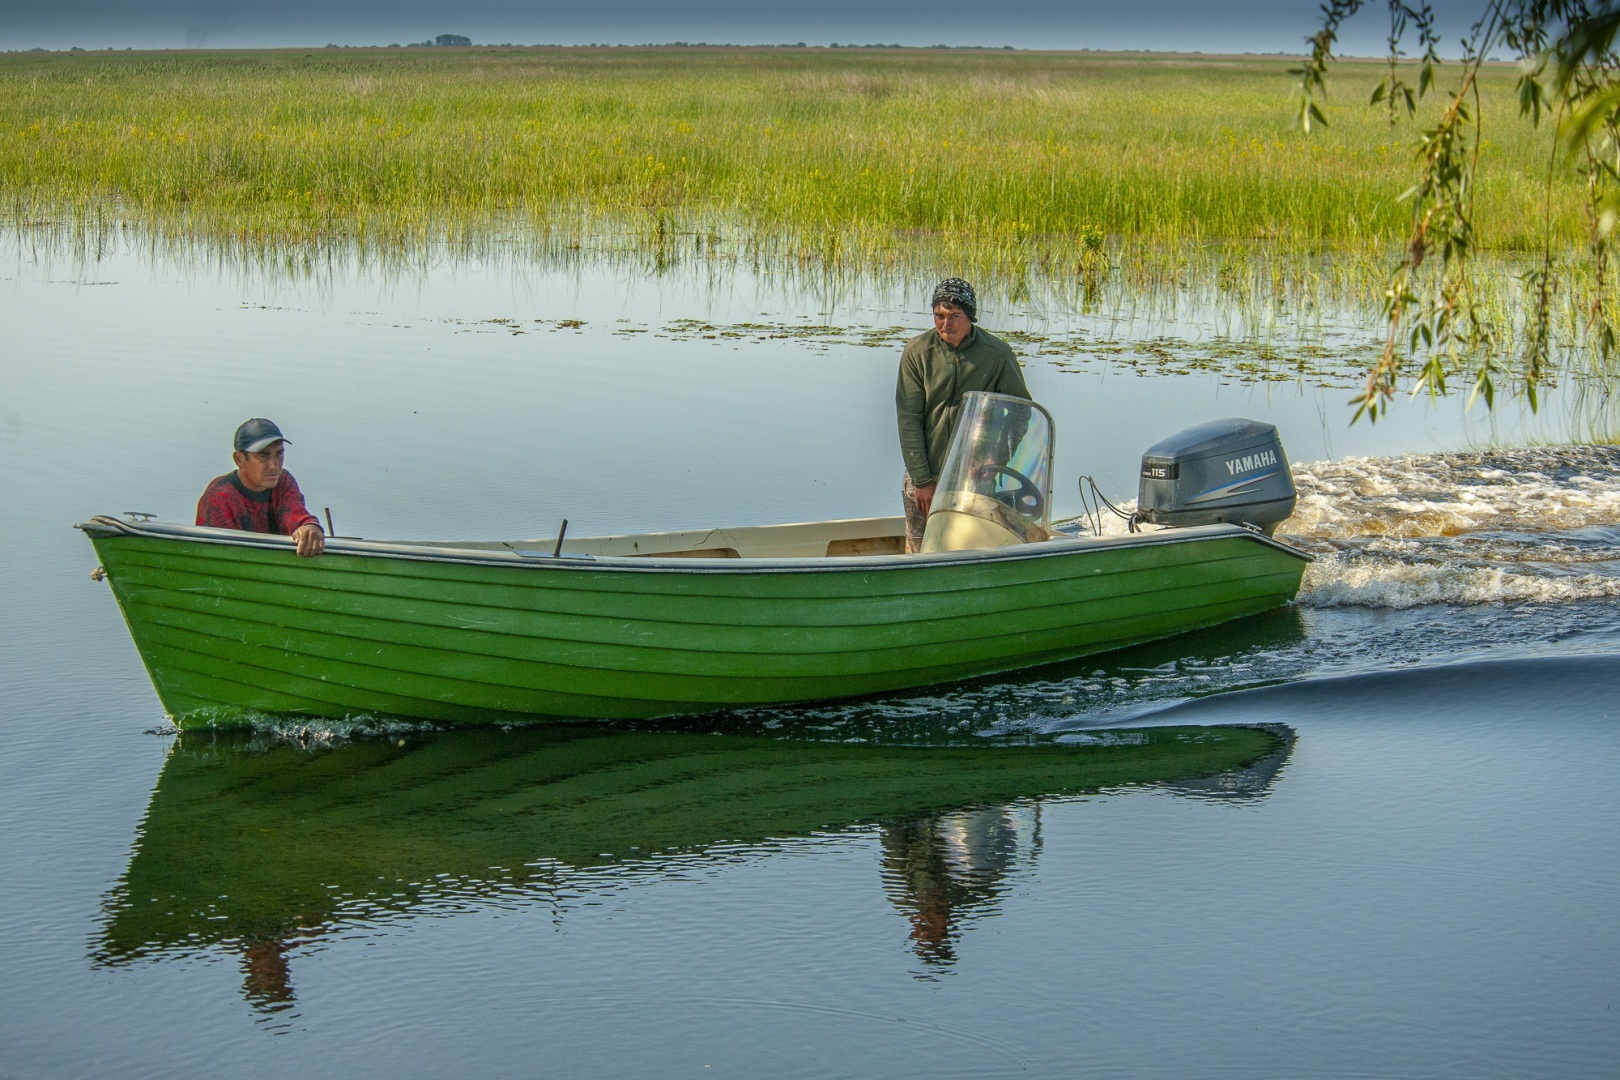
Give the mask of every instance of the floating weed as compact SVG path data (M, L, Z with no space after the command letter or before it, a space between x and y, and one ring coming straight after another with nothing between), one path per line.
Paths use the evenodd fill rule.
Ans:
M1163 336L1140 340L1100 337L1081 331L1051 334L1016 329L1002 334L1026 362L1042 361L1061 372L1086 372L1104 369L1125 370L1144 376L1213 374L1242 383L1301 383L1334 389L1354 387L1379 346L1376 341L1332 345L1321 343L1256 343L1229 339L1198 341ZM916 327L848 324L827 325L790 322L757 322L719 323L687 318L656 325L619 325L608 332L618 336L649 335L668 340L756 345L798 342L813 350L841 347L881 349L897 353L916 332ZM553 329L582 328L582 320L534 320L535 326ZM470 323L447 320L466 329L513 325L506 319Z

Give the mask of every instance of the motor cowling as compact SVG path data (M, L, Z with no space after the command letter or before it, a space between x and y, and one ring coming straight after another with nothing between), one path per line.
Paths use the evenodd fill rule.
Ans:
M1297 490L1275 425L1241 418L1227 418L1188 428L1150 447L1142 457L1137 512L1143 521L1166 526L1190 526L1223 523L1254 525L1269 535L1294 511Z

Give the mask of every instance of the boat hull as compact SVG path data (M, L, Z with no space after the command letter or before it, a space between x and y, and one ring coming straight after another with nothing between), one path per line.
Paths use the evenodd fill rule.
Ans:
M1131 538L1058 540L989 552L826 559L543 557L532 551L493 551L333 540L321 558L298 559L285 538L97 518L86 526L164 707L181 726L242 722L259 713L328 717L395 716L459 722L508 722L539 718L643 718L846 697L901 690L1053 662L1201 628L1282 605L1296 594L1307 558L1287 546L1232 526L1212 526Z

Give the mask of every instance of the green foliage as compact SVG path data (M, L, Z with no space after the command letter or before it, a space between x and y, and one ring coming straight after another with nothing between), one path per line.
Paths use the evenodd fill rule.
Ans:
M1445 393L1450 375L1469 378L1472 396L1493 405L1498 379L1506 375L1534 409L1540 387L1549 377L1555 297L1564 275L1554 268L1568 238L1566 201L1573 184L1583 191L1584 238L1594 281L1582 335L1605 365L1615 345L1609 276L1610 241L1620 206L1617 124L1620 102L1613 42L1620 18L1616 5L1575 0L1488 0L1465 42L1456 85L1436 122L1422 128L1417 142L1417 180L1401 198L1412 207L1404 253L1389 274L1385 306L1389 336L1354 405L1373 422L1391 401L1404 368L1418 364L1413 392ZM1554 131L1541 137L1540 208L1527 218L1539 228L1540 266L1524 275L1524 294L1531 306L1519 349L1507 370L1499 365L1501 325L1484 313L1472 268L1482 229L1489 228L1501 209L1479 198L1486 181L1480 164L1510 168L1486 155L1484 84L1493 71L1488 58L1506 51L1520 58L1515 94L1519 116L1534 134L1549 113L1555 120ZM1431 8L1390 0L1389 73L1370 96L1372 105L1388 100L1390 122L1417 114L1417 101L1432 89L1438 57ZM1325 123L1314 103L1326 90L1324 75L1341 25L1362 7L1362 0L1329 0L1308 61L1292 72L1300 78L1302 130ZM1398 77L1402 43L1413 26L1424 51L1416 91ZM1425 259L1439 254L1439 271L1419 277Z

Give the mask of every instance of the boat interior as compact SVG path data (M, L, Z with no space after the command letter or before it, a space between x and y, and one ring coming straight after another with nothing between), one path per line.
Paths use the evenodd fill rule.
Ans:
M719 559L826 558L905 554L904 517L894 516L744 527L714 528L575 538L565 535L558 554L583 556ZM551 555L558 550L556 537L524 540L394 541L399 546L451 548L463 550L510 551L525 555ZM1070 522L1038 537L1030 536L1024 542L1063 536L1072 537L1082 534L1079 524ZM974 546L993 547L995 543Z
M746 527L715 528L577 538L564 537L559 553L563 555L713 559L762 558L815 558L903 554L905 549L904 518L896 516ZM551 555L557 549L556 538L508 541L458 541L434 545L475 550L507 550L525 554Z

